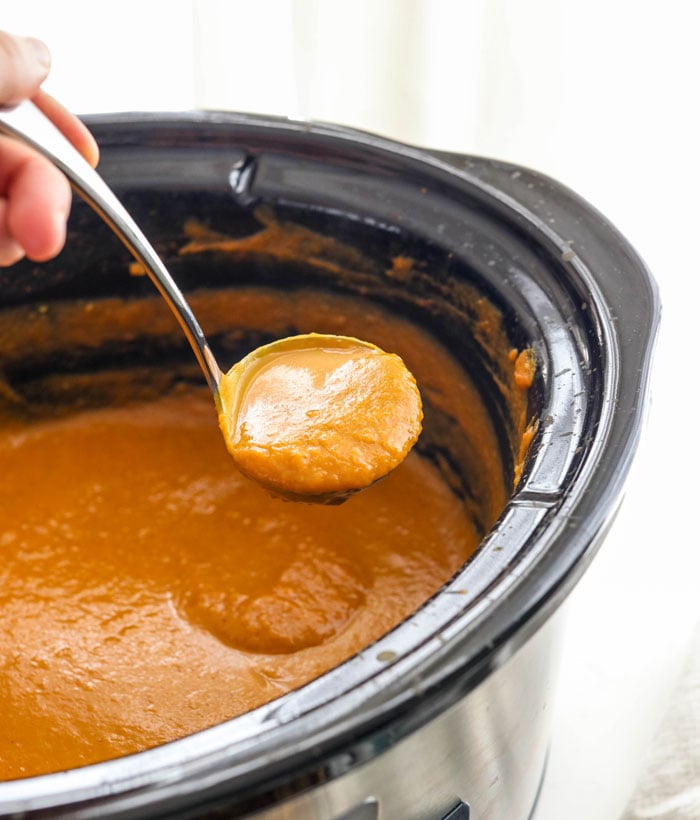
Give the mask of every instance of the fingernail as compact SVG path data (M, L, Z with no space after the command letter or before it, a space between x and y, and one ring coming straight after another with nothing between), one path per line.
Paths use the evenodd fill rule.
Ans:
M15 241L8 238L2 238L0 241L0 268L5 267L9 267L20 261L25 255L23 248Z
M51 55L48 48L44 42L34 37L26 37L25 40L28 45L31 49L39 66L45 71L49 70L51 63Z
M67 230L67 222L69 214L69 207L62 208L54 212L53 216L54 230L54 246L52 256L57 255L63 248L66 242Z

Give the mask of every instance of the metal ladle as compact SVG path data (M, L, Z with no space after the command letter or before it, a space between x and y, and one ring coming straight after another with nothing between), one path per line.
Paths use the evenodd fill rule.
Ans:
M422 407L415 381L398 357L385 353L369 343L354 338L320 334L310 334L282 339L253 351L224 375L219 367L202 330L188 303L158 255L133 219L107 184L57 128L33 103L26 101L9 110L0 110L0 132L24 142L55 164L66 176L76 190L112 229L143 267L177 319L191 346L213 394L227 445L239 468L245 472L241 457L231 445L227 423L222 421L238 411L245 390L238 387L248 383L250 374L265 364L263 358L295 347L308 348L310 338L315 347L344 348L350 345L381 354L388 360L393 359L400 361L398 374L407 408L404 437L396 444L402 434L386 427L391 415L380 401L373 419L362 419L365 432L369 426L376 439L373 443L384 454L371 463L376 474L360 486L334 488L328 492L306 489L288 492L285 487L266 477L247 471L249 476L277 494L296 500L305 500L320 503L337 503L386 474L403 460L419 435L422 418ZM319 450L327 449L324 442L319 442ZM226 386L226 400L222 396L222 386ZM347 419L355 421L348 410ZM318 412L310 409L307 415Z

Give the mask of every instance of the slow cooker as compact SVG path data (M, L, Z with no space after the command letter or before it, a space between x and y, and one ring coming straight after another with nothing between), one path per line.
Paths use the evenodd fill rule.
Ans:
M83 768L0 784L1 817L223 817L439 820L525 820L533 810L546 764L553 689L563 629L562 604L593 558L616 512L642 429L659 307L656 285L633 249L603 216L565 187L533 171L495 160L419 149L342 127L228 113L95 116L88 121L101 147L100 171L139 220L183 289L233 286L243 281L284 289L309 286L339 290L382 305L424 327L449 348L479 386L502 436L505 468L514 472L508 415L494 386L497 378L464 294L480 294L498 309L514 348L532 348L538 365L528 407L536 432L509 502L475 554L433 598L397 628L337 668L301 688L228 722L154 749ZM65 251L50 264L23 263L0 273L0 310L67 299L144 293L151 282L128 274L129 254L84 202L75 202ZM418 275L387 281L383 264L339 276L331 265L301 259L289 264L265 256L226 262L178 255L184 222L194 215L239 236L255 231L260 208L357 248L371 261L404 254L420 262ZM20 389L33 367L66 368L83 366L74 349L39 365L31 359L2 363L7 378ZM452 453L450 440L442 443L443 455Z

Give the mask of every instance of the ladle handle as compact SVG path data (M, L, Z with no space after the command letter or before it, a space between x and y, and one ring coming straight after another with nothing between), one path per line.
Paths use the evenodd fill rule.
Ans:
M0 132L24 142L49 159L65 174L74 188L112 229L146 271L179 322L192 348L213 393L217 395L221 372L201 328L183 295L150 243L111 189L50 120L31 101L25 101L11 109L0 109Z

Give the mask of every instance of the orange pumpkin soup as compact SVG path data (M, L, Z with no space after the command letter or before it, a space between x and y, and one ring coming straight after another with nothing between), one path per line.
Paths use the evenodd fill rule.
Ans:
M99 370L38 368L37 378L0 382L0 708L4 723L0 738L0 780L66 769L146 749L234 717L304 684L358 652L410 615L461 567L503 508L509 489L494 428L478 391L442 346L410 323L352 299L303 291L288 294L243 290L191 293L192 305L210 333L225 333L235 315L243 333L263 329L277 337L312 322L322 332L363 336L403 357L417 381L426 404L425 428L419 443L434 456L430 461L415 449L385 478L338 506L293 503L276 498L236 470L221 438L211 394L187 383L199 377L183 366L178 370L129 364ZM98 344L153 337L164 347L181 336L160 299L108 299L4 310L0 333L0 364L7 373L31 351L35 361L59 362L61 350L91 351ZM494 376L512 420L514 468L517 477L527 432L526 387L493 308L469 295L481 339L493 352ZM451 473L453 461L466 470L468 489L461 497L462 479Z
M59 770L118 756L177 738L251 709L321 674L393 627L436 591L476 547L479 536L468 515L431 464L414 452L388 478L336 508L277 500L235 470L223 445L209 394L190 387L153 402L93 410L25 425L9 422L0 435L0 496L3 500L1 547L0 707L4 723L0 739L0 777L6 779Z

